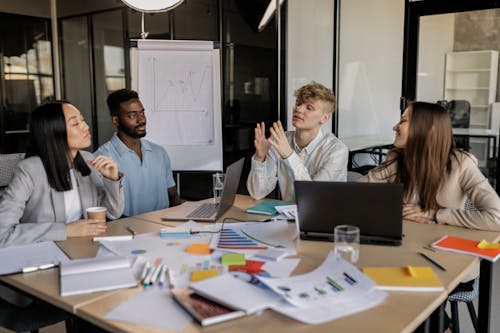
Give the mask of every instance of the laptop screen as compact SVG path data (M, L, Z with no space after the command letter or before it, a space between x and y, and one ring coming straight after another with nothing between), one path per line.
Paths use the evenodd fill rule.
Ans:
M402 236L402 202L403 184L375 183L339 182L304 181L295 181L295 187L299 226L300 231L303 238L315 238L314 236L333 239L333 233L335 226L345 224L358 226L360 230L362 243L376 243L392 245L400 244Z
M234 203L240 180L242 170L244 162L244 158L241 159L227 167L223 190L220 203L219 216L229 209Z

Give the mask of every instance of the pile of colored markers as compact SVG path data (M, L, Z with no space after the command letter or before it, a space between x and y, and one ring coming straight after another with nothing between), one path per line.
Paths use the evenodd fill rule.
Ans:
M161 260L157 259L154 265L151 265L148 260L144 265L141 276L140 281L145 288L149 286L154 286L157 281L160 288L166 285L165 281L168 277L169 282L171 283L169 276L170 271L165 264L161 264Z

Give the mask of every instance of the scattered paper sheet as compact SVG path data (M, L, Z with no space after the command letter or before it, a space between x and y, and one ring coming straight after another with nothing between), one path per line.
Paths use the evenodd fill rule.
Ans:
M248 222L225 224L224 227L225 233L221 235L215 233L210 242L210 248L239 253L243 253L247 256L252 256L261 251L271 248L277 248L286 252L291 255L296 254L296 247L295 243L297 234L295 225L282 220L264 223L254 222Z
M287 301L273 306L273 310L305 323L314 324L323 323L344 316L365 310L379 304L387 297L386 293L376 288L375 283L355 267L345 261L340 257L331 252L327 258L317 269L312 272L287 278L268 278L257 276L258 279Z
M319 324L323 323L356 313L367 310L381 303L388 295L384 292L376 289L372 289L361 297L344 303L333 306L329 304L325 304L304 308L296 307L284 301L281 303L272 307L273 310L296 320L309 324Z
M138 293L126 301L121 303L105 315L105 319L122 321L142 325L162 328L168 330L180 331L186 327L192 320L190 316L171 298L169 289L149 288Z
M278 262L271 261L267 261L262 268L269 273L272 277L287 277L291 275L291 274L299 264L300 260L299 258L293 258L289 259L283 259Z
M33 271L45 265L59 265L60 262L69 262L68 258L53 241L43 242L17 246L11 246L3 248L0 248L0 275L18 273L28 268Z
M297 214L297 206L295 205L285 205L281 206L276 206L275 209L279 214L279 216L277 217L282 217L287 220L296 220Z

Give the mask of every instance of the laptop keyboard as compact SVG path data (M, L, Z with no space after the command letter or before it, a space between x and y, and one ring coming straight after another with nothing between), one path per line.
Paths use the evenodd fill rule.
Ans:
M217 211L219 207L219 205L214 203L205 203L200 206L187 215L188 218L208 218L215 214Z

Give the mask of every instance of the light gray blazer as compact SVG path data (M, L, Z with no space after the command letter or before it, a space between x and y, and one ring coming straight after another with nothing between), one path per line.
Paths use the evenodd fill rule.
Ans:
M19 162L14 172L14 176L5 192L0 199L0 246L16 245L50 240L54 241L66 239L64 192L57 191L50 186L41 159L37 157L29 157ZM89 207L96 206L103 206L107 208L107 214L109 219L117 219L122 215L124 207L123 176L117 181L108 180L91 166L91 175L85 176L76 171L76 179L83 212ZM95 158L91 153L84 151L79 152L86 161Z

